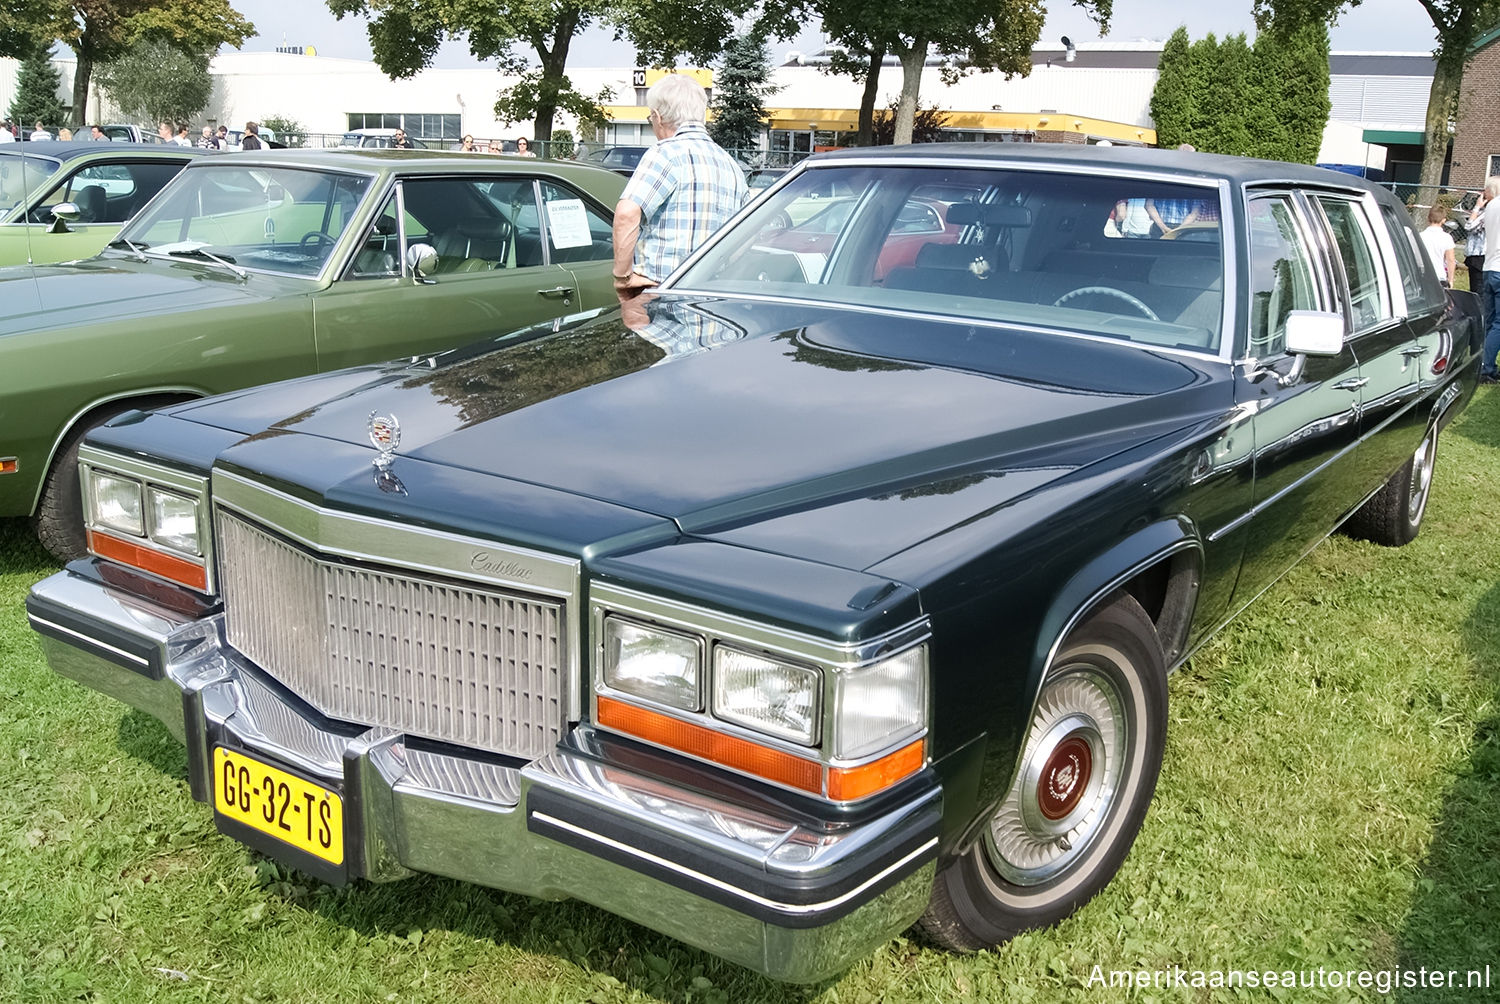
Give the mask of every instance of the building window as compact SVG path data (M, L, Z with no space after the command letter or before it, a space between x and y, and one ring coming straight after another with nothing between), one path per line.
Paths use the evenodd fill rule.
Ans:
M427 140L445 140L462 138L460 114L368 113L348 113L348 130L367 128L403 128L412 138Z
M1487 159L1487 165L1486 178L1500 173L1500 154L1490 154Z

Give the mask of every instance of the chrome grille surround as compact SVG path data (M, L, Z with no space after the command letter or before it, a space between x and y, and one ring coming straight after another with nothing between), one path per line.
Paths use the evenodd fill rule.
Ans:
M576 650L579 571L578 562L489 542L404 527L320 508L237 476L216 470L213 483L220 578L228 643L328 717L531 760L551 750L577 715L580 703Z

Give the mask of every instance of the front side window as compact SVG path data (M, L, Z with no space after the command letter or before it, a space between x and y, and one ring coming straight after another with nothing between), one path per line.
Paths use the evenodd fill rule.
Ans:
M1274 196L1256 199L1250 203L1248 220L1250 243L1249 327L1250 335L1249 355L1262 357L1282 354L1285 350L1285 327L1287 317L1292 310L1321 310L1311 255L1289 197Z
M1361 208L1353 201L1332 196L1319 196L1317 201L1322 207L1334 237L1348 286L1351 332L1358 332L1371 327L1390 315L1389 303L1372 234Z
M540 187L546 218L550 260L554 262L575 262L611 260L613 256L611 219L576 192L556 182L542 180Z
M673 286L699 291L787 297L867 308L902 310L1053 328L1132 342L1217 353L1222 339L1223 269L1219 188L1154 180L991 167L831 166L806 169L740 221L673 282ZM1127 225L1118 207L1136 201L1151 204L1169 225Z
M122 231L120 237L149 254L209 261L209 255L248 268L312 277L319 273L344 233L371 183L368 177L309 170L217 163L203 168L184 170L156 202Z

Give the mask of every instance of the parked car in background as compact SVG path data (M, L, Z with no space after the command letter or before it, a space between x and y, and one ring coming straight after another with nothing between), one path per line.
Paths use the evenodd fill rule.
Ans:
M935 191L920 188L901 210L877 258L873 280L882 284L892 269L916 265L921 254L931 255L954 253L944 250L958 242L963 226L978 224L984 211L979 204L972 202L947 203L931 197ZM783 227L770 229L755 246L758 251L784 254L797 263L807 281L816 281L826 264L836 241L847 225L849 215L856 209L855 198L819 199L817 211L800 224L788 227L789 213L777 220Z
M0 427L0 516L33 515L42 542L59 558L84 552L76 470L76 449L86 430L123 411L346 366L457 345L488 333L616 302L610 275L612 209L624 184L612 173L565 163L488 160L433 152L285 151L199 157L95 259L40 268L0 270Z
M649 146L612 146L592 150L579 159L579 162L604 167L629 177L638 165L641 158Z
M27 609L53 668L158 717L188 742L188 787L225 833L304 872L338 882L431 872L551 899L576 897L782 980L821 981L915 922L938 945L976 950L1070 915L1105 886L1127 855L1154 794L1168 724L1166 676L1336 527L1396 546L1422 529L1440 436L1476 387L1480 325L1475 298L1443 290L1399 201L1363 180L1292 164L1120 147L925 144L821 155L714 237L643 302L537 326L438 355L343 371L123 417L90 433L79 456L92 554L34 587ZM795 267L767 247L797 202L828 191L851 193L819 269ZM1217 239L1171 241L1106 235L1118 202L1182 200L1219 224ZM882 277L882 260L931 200L949 203L942 232ZM259 306L257 334L275 332L282 315ZM239 289L227 267L204 268L216 286Z
M110 141L122 142L131 142L160 145L166 145L154 127L143 127L131 124L107 124L99 126L101 130ZM90 126L84 126L79 131L79 135L74 139L84 139L90 135Z
M279 141L274 130L263 126L258 126L257 134L263 145L263 149L282 149L285 145ZM224 150L228 152L241 152L245 133L243 129L229 129L226 134Z
M757 194L761 190L768 188L787 174L791 168L752 168L746 170L746 184L753 194Z
M396 128L360 128L344 133L340 145L345 148L392 148ZM413 149L428 149L429 145L421 140L409 137Z
M95 142L57 142L0 145L0 259L0 265L54 262L96 254L118 230L189 162L204 151L161 145L153 147Z

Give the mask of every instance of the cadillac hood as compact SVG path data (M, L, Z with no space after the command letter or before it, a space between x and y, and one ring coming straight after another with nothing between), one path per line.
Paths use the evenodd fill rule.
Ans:
M309 445L295 452L316 457L311 442L332 440L377 454L369 436L372 416L396 428L392 469L408 494L390 501L393 510L441 487L451 470L500 477L672 520L685 532L779 550L753 536L757 525L818 527L796 546L803 557L862 568L932 531L932 521L953 522L1132 446L1227 409L1228 383L1214 374L1215 362L1154 353L1140 347L831 308L664 298L628 327L616 313L562 331L528 331L410 365L329 375L179 406L173 415L249 437L259 455L290 435ZM928 500L906 518L888 521L856 546L835 542L844 510L899 497ZM291 475L313 494L330 495L335 474L312 463ZM321 387L327 399L309 407Z

